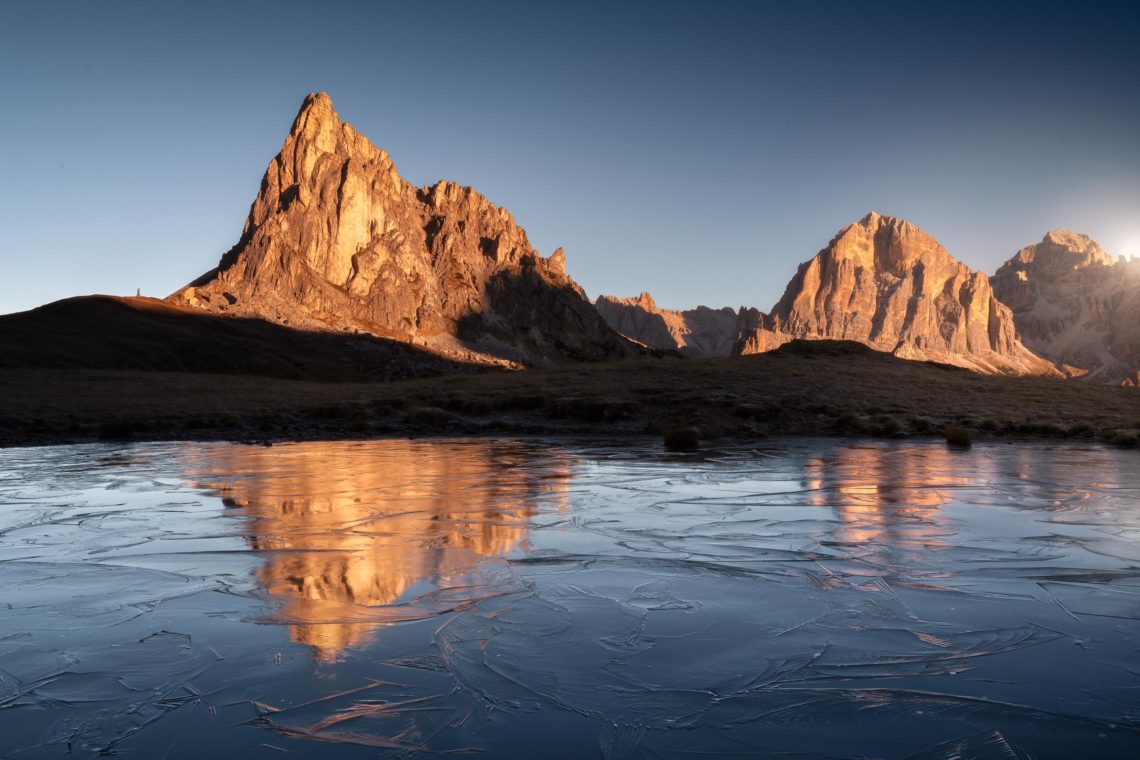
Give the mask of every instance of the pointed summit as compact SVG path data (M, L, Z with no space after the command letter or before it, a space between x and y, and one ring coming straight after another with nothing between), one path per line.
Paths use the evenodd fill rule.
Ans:
M656 305L654 300L650 293L646 291L642 291L637 298L637 305L649 311L656 311Z
M374 145L338 115L328 94L324 92L314 92L306 96L283 144L279 158L284 157L288 163L294 179L311 179L318 156L328 154L362 161L382 161L390 163L388 154Z
M313 91L306 96L302 103L301 112L312 109L326 109L335 115L335 110L333 110L333 105L331 97L324 91Z
M995 299L985 274L969 270L925 231L905 220L872 212L856 223L846 227L811 260L802 265L769 316L756 312L749 325L744 323L735 349L740 353L762 353L795 338L852 340L903 358L935 361L959 365L979 372L1052 374L1051 365L1025 348L1018 339L1010 312Z
M365 333L417 344L460 361L545 363L562 358L601 358L625 354L625 345L603 322L565 271L564 255L541 258L510 214L473 190L446 181L419 190L401 177L389 156L339 117L326 93L308 94L278 155L270 162L238 243L212 272L170 297L171 301L212 312L251 316L306 329Z
M844 231L853 227L858 226L863 228L876 230L886 228L893 228L910 231L917 230L921 232L920 229L910 222L900 217L883 214L876 211L871 211L857 222L843 229Z
M315 135L319 133L323 125L327 125L332 129L339 128L342 123L333 105L331 98L324 92L313 92L306 96L295 118L289 136L297 136L302 134Z
M1031 269L1041 271L1055 268L1061 270L1094 266L1112 266L1118 262L1088 236L1061 227L1047 233L1039 243L1021 249L995 273L995 278L1010 276L1019 271L1026 272Z
M857 222L844 227L832 240L825 252L839 260L851 260L856 266L871 270L884 270L900 276L924 256L940 257L947 254L940 244L920 228L902 218L885 215L872 211Z
M1041 247L1054 249L1059 253L1065 252L1083 259L1082 265L1097 264L1112 266L1116 261L1109 255L1089 236L1071 231L1065 228L1059 228L1049 232L1042 240Z

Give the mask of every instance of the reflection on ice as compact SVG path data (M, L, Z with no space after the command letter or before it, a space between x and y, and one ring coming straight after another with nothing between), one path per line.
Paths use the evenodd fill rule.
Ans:
M418 619L465 607L511 587L504 562L481 562L523 546L540 497L547 507L563 507L571 457L548 451L540 467L533 467L533 456L518 444L452 445L391 441L381 449L351 442L289 447L206 448L188 455L188 468L207 478L226 504L246 520L244 531L251 548L268 558L256 576L270 597L280 602L271 618L289 623L295 642L312 645L320 659L334 659L341 651L366 645L378 624Z
M937 445L792 442L700 460L661 459L649 453L507 441L430 442L384 441L252 447L196 444L0 450L0 757L121 753L143 756L346 757L480 751L492 756L641 758L696 754L938 758L1133 756L1140 750L1140 470L1130 452L999 446L956 452Z
M968 476L961 472L955 461L957 453L942 447L908 447L853 446L826 456L810 457L805 464L805 484L810 492L808 503L818 506L829 506L837 510L838 524L834 532L833 542L863 556L871 573L877 574L894 566L912 564L913 553L935 550L942 546L941 535L948 530L946 521L940 518L939 509L953 498L955 488L965 488L978 473Z

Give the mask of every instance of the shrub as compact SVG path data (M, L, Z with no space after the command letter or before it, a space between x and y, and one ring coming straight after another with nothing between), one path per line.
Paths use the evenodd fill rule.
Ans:
M457 420L457 417L451 413L438 407L426 406L421 407L413 406L406 413L405 421L412 425L421 425L425 426L438 425L445 425Z
M737 404L734 409L734 414L738 417L745 419L756 420L767 420L780 419L786 416L786 410L783 405L768 401L757 403L745 403Z
M106 440L120 440L132 438L134 427L130 421L120 420L121 421L110 422L100 425L98 432L99 438Z
M911 429L915 434L922 435L926 435L930 434L936 430L934 424L929 418L923 417L916 417L911 419L910 423Z
M699 431L695 428L686 426L670 428L665 431L663 438L665 449L671 451L694 451L698 449L700 437Z
M363 433L369 431L369 420L367 415L362 411L358 411L353 413L349 421L348 426L349 431L355 433Z
M862 424L859 416L850 411L844 411L834 418L832 424L833 429L838 432L845 433L856 432L862 428Z
M324 419L344 419L350 416L351 410L347 405L341 404L330 404L312 409L312 416Z
M500 400L498 405L500 409L513 409L524 410L535 409L543 406L546 402L545 398L541 395L537 394L512 394Z
M902 430L902 425L895 417L883 414L875 415L872 427L872 432L877 435L885 437L894 437L900 435Z
M1094 428L1089 423L1080 423L1070 426L1067 432L1070 437L1089 437L1094 433Z
M1023 431L1028 434L1046 437L1061 437L1066 433L1058 424L1051 422L1027 422L1023 427Z
M550 400L545 404L549 416L556 418L569 418L593 422L623 419L632 416L638 409L638 403L630 401L611 401L574 397Z
M971 432L968 428L957 425L947 426L945 430L946 443L950 446L967 448L971 446L972 442L972 436Z
M1121 448L1133 449L1140 446L1140 437L1135 433L1117 430L1109 433L1105 438L1106 442L1114 446Z
M762 409L758 404L737 404L734 410L734 414L738 417L745 419L755 419L763 414Z

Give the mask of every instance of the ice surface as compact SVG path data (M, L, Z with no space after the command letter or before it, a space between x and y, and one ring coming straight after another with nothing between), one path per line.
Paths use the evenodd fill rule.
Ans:
M140 757L377 757L480 751L484 756L629 758L707 756L991 758L1140 756L1140 461L1135 453L1090 448L998 445L957 452L935 444L787 441L700 457L662 457L651 449L483 440L310 443L266 447L223 444L104 445L0 450L0 757L124 755Z

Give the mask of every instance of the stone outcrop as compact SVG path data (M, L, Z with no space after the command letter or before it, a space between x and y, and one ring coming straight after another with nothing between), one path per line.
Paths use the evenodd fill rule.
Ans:
M969 270L923 230L903 220L872 213L844 229L812 259L802 265L769 315L758 312L743 315L735 348L736 353L766 352L794 338L851 340L902 358L952 364L980 372L996 374L1057 374L1052 364L1026 348L1019 340L1011 312L994 297L987 275Z
M650 294L643 292L639 297L624 299L611 296L599 296L594 305L609 326L624 336L652 348L677 351L683 355L692 357L725 356L730 354L736 338L738 314L731 308L713 309L702 305L693 309L678 311L658 308Z
M626 355L629 346L604 323L576 283L567 274L561 248L547 259L538 254L511 215L472 189L446 181L418 189L401 177L390 156L338 117L327 94L315 92L307 97L279 154L270 162L238 243L223 256L218 267L168 298L171 302L212 313L257 317L290 327L337 332L358 332L414 344L451 359L488 363L545 364L562 359L603 359Z
M1088 237L1062 228L1048 233L1039 243L1024 248L998 269L992 279L995 294L1012 312L1023 341L1032 349L1062 365L1073 375L1111 382L1135 384L1140 368L1140 262L1113 258Z

